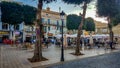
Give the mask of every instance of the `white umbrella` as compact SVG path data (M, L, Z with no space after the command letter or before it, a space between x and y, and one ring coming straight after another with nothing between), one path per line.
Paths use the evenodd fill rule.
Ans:
M93 44L93 39L91 34L90 37L90 42L88 43Z
M55 36L56 38L60 39L62 36L63 35L59 34Z

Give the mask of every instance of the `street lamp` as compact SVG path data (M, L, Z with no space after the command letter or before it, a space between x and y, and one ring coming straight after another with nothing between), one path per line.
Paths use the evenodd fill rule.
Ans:
M61 19L62 23L62 41L61 54L61 61L64 61L64 54L63 41L63 26L65 13L62 11L60 14Z

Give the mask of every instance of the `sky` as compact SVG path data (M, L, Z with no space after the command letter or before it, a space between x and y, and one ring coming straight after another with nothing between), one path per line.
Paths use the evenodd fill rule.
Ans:
M77 6L69 4L67 4L61 1L62 0L57 0L57 2L53 2L48 4L43 4L43 9L46 9L46 7L50 7L50 10L54 11L59 12L59 8L60 6L62 11L63 10L67 15L70 14L75 14L79 15L80 11L82 14L82 10L83 11L81 7L83 6L78 6L77 4ZM106 23L107 21L106 22L105 18L100 18L96 17L96 9L95 4L96 6L96 0L93 1L93 2L89 4L87 9L86 16L87 17L91 17L98 21L101 21ZM36 7L37 7L37 3L38 5L37 0L14 0L20 2L24 4L30 5Z

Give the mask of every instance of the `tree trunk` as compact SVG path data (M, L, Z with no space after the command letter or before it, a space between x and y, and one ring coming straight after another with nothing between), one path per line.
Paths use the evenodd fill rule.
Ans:
M37 21L36 26L37 24L36 28L37 26L36 31L36 40L37 38L35 46L34 55L30 61L33 62L42 61L43 60L42 51L42 39L43 35L42 28L43 27L42 24L41 16L42 6L43 5L42 0L38 0L38 4L37 17Z
M78 28L77 41L76 50L75 51L75 55L80 55L81 54L80 49L80 41L82 32L82 28L85 18L87 6L87 4L88 3L84 2L83 9L82 19L80 24ZM81 49L82 49L82 48L81 47Z
M108 18L108 22L109 34L110 42L114 43L113 42L113 40L114 34L112 30L111 18L109 16Z

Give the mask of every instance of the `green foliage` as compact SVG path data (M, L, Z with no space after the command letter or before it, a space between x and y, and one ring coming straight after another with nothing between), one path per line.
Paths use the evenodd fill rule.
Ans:
M68 4L81 5L84 3L83 9L84 11L83 12L84 14L82 15L84 15L82 19L84 20L85 15L87 6L85 5L88 4L92 1L94 0L61 0ZM73 20L74 21L73 24L74 22L78 23L76 24L77 26L73 26L72 24L67 24L71 27L69 28L68 29L72 28L70 29L76 29L72 27L77 27L77 30L79 25L81 24L76 22L82 22L81 21L81 18L79 21L75 20L76 21ZM86 29L86 26L85 25L81 26L84 28L82 29ZM74 19L78 19L76 17L78 16L74 17L76 18L73 17L73 19ZM72 23L72 21L66 20L70 23L71 22ZM84 24L86 23L83 23L84 21L82 23ZM71 20L72 20L72 19L69 19ZM75 25L75 24L74 23L74 25Z
M89 3L93 0L63 0L64 2L68 4L72 4L79 5L83 3L84 2Z
M116 15L112 20L112 24L115 26L119 24L120 22L120 14Z
M23 21L24 21L26 25L32 25L36 18L36 15L37 9L31 6L25 5L21 6L23 7Z
M70 14L72 15L68 15L67 18L67 29L70 30L77 30L81 21L81 19L82 17L75 14ZM83 29L84 29L88 31L95 31L95 24L93 19L89 17L90 18L86 18L84 24L83 25Z
M37 9L31 6L25 5L21 5L17 3L13 2L3 2L5 1L1 2L1 7L2 15L1 19L2 17L2 22L10 24L15 25L19 24L24 21L26 25L32 25L34 20L36 19L36 15Z
M111 23L113 18L119 13L119 9L118 4L116 1L117 0L97 0L97 12L98 16L103 17L107 17L108 22L108 26L110 34L110 41L113 41L113 34L112 27L112 23Z
M119 10L118 11L118 6L116 2L116 0L97 0L97 12L98 16L103 17L111 17L109 18L116 16L114 15L118 14Z
M81 16L79 16L75 14L70 14L72 15L68 15L67 18L67 26L68 30L75 30L73 29L77 30L81 21Z
M22 8L18 3L12 2L3 2L5 1L1 2L1 10L2 14L1 18L2 22L12 24L13 25L21 23L23 21Z
M93 19L89 17L88 19L87 17L84 24L85 28L83 28L87 31L95 31L95 24Z

